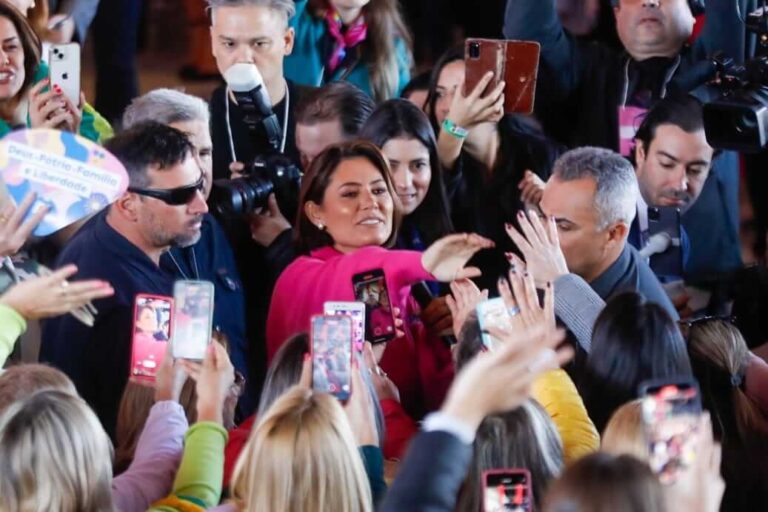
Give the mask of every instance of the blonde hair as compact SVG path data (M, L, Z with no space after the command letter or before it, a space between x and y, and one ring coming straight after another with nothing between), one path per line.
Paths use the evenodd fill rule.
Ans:
M649 457L649 450L646 440L642 416L642 401L638 399L626 403L616 410L611 417L603 433L602 438L601 450L614 455L628 454L647 462Z
M10 406L0 417L0 510L12 512L101 512L114 511L111 492L112 471L110 442L94 413L82 399L62 391L46 390L35 394Z
M252 433L236 465L232 482L232 495L241 510L278 510L288 512L335 512L372 511L372 500L368 480L350 426L338 401L330 395L318 393L295 385L273 403Z

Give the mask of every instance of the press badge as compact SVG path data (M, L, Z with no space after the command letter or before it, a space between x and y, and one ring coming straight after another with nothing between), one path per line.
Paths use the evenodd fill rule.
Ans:
M619 106L619 151L622 156L629 157L633 148L635 136L638 129L648 111L647 109L631 106Z

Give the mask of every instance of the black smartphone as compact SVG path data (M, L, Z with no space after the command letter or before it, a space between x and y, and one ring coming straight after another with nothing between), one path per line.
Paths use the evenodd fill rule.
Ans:
M649 264L654 273L659 276L683 277L683 261L681 227L681 214L679 209L675 207L648 207L648 238L663 232L670 237L669 247L662 253L651 255Z
M331 394L342 401L348 400L351 393L351 368L353 353L353 334L352 317L344 315L316 315L311 318L311 345L313 388L321 392Z
M385 275L382 269L376 269L354 275L352 281L356 300L365 304L366 308L366 340L374 344L384 343L396 338L396 331L393 312L389 293L386 283Z
M482 473L483 485L483 512L502 512L506 511L519 512L532 512L531 476L527 469L517 468L497 469L487 470Z

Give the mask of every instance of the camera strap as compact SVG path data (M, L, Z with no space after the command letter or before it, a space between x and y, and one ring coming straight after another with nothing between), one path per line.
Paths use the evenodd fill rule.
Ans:
M230 118L230 111L229 102L231 90L226 86L224 97L225 107L225 119L232 162L239 162L239 160L236 153ZM284 154L287 136L287 130L290 100L290 90L286 81L285 84L285 96L284 115L279 153Z

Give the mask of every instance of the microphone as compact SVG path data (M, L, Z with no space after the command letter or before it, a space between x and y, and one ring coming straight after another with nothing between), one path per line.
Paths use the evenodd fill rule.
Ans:
M236 63L226 70L223 77L234 97L238 106L243 113L244 121L250 130L254 131L259 124L263 124L270 144L275 149L279 149L282 131L276 115L272 109L272 103L262 77L256 65L248 63Z
M423 311L434 298L434 296L424 280L411 286L411 294ZM453 346L458 342L454 334L447 334L449 335L440 336L441 340L449 347Z

